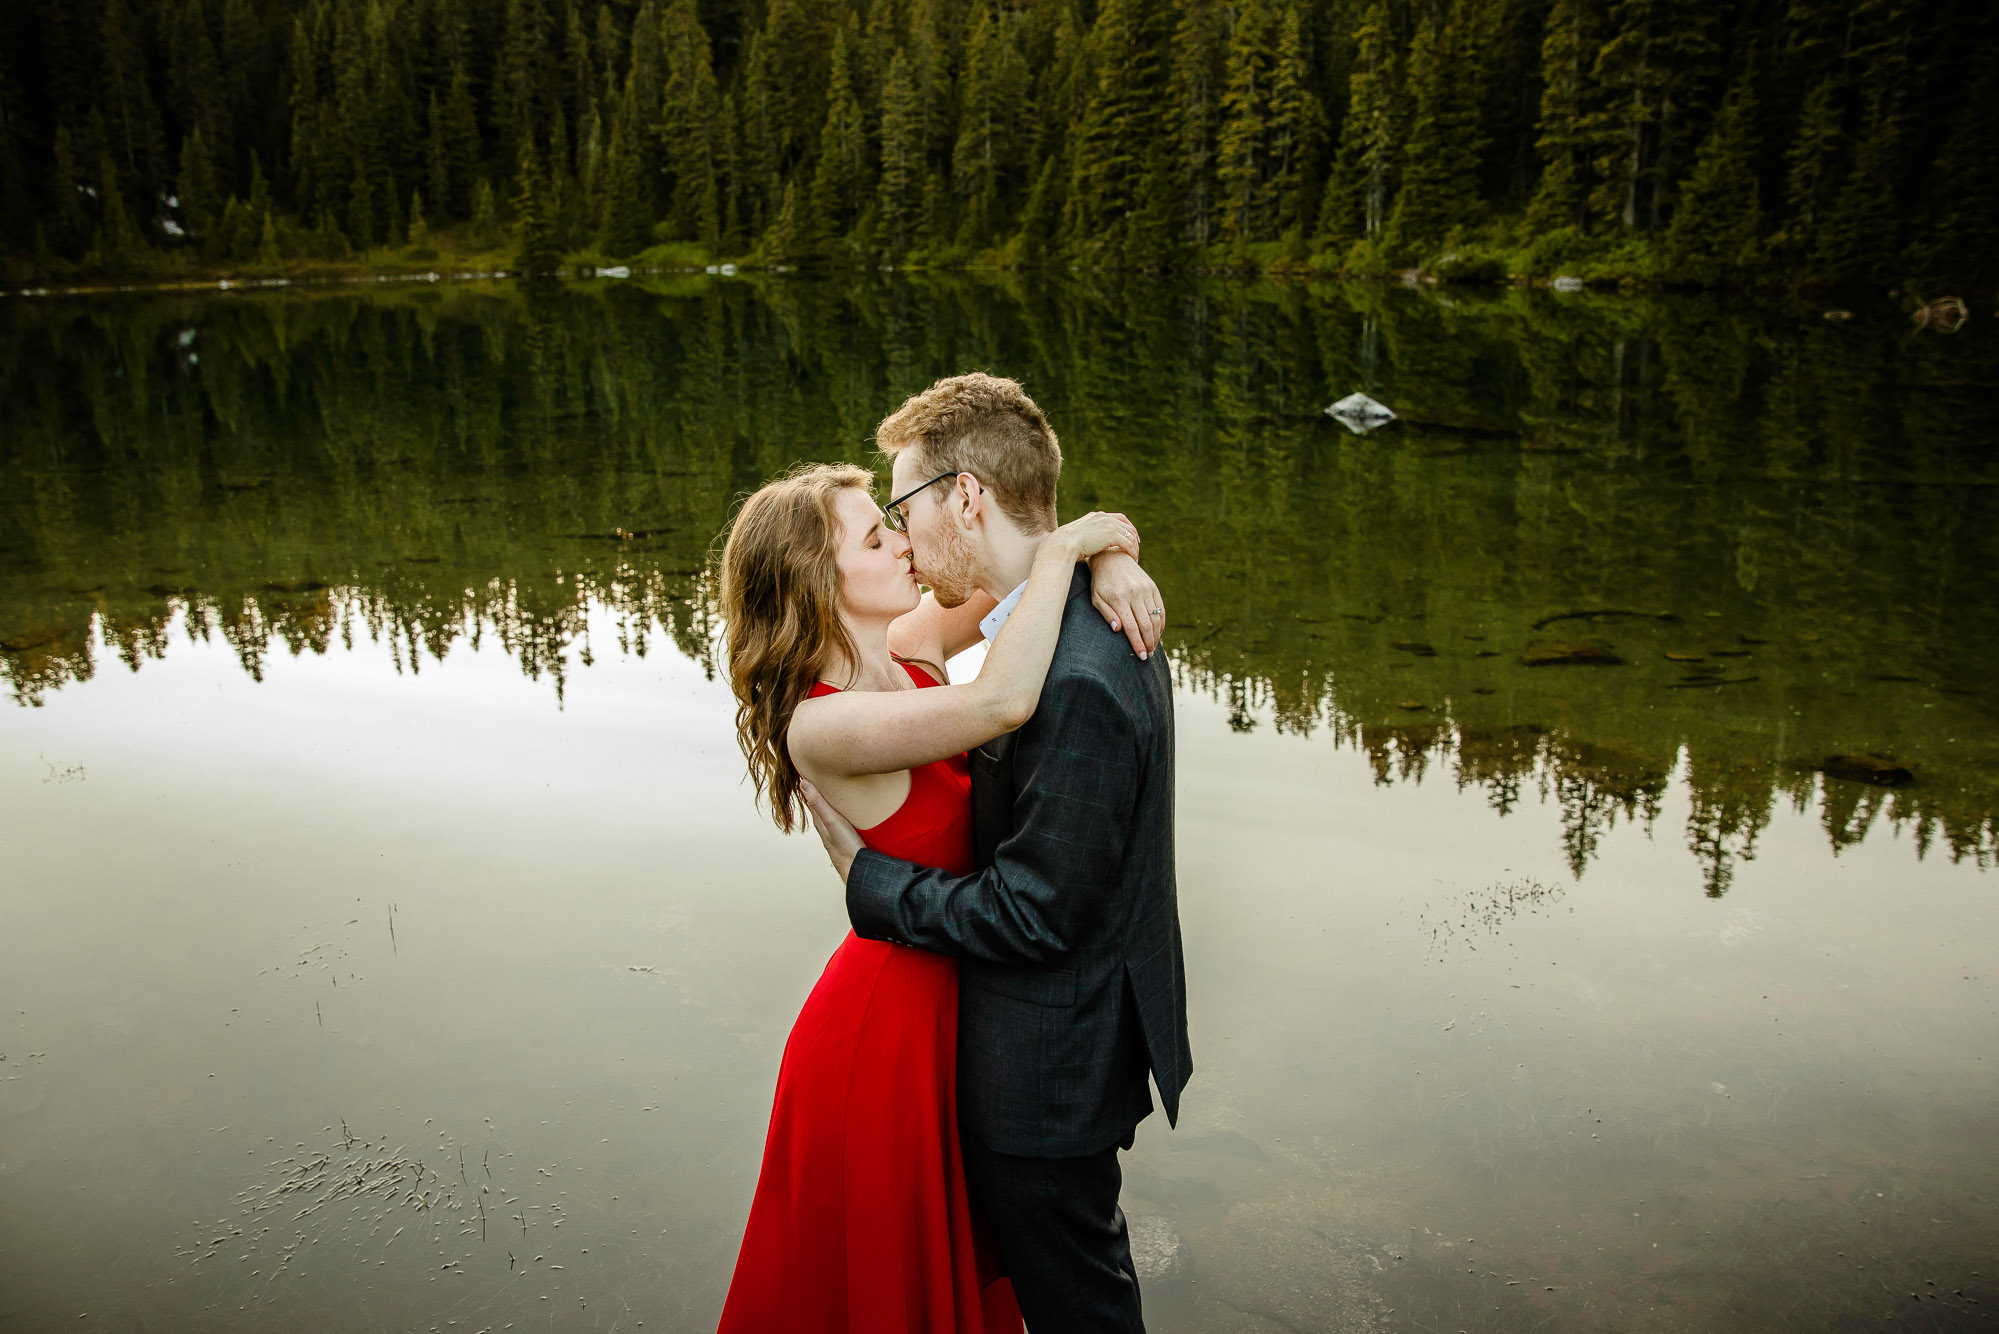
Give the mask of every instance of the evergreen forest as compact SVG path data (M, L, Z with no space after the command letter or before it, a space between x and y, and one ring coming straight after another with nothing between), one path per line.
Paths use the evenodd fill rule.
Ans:
M12 0L0 14L0 242L12 280L409 265L477 254L524 273L629 263L1310 271L1377 275L1416 267L1449 282L1567 274L1648 284L1980 291L1999 279L1999 15L1989 0L150 0Z

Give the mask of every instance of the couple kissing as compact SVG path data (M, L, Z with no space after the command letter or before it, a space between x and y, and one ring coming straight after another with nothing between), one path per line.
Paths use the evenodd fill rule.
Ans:
M1139 564L1139 535L1123 515L1098 513L1056 525L1060 445L1039 408L1013 380L974 373L941 380L881 422L877 443L894 461L889 504L876 504L871 474L850 464L805 466L753 493L731 523L722 559L721 594L738 735L756 791L787 833L809 816L844 884L851 927L801 1010L785 1046L759 1179L720 1327L723 1334L985 1334L1143 1331L1138 1285L1121 1208L1119 1155L1153 1107L1148 1075L1172 1121L1191 1070L1174 860L1174 724L1170 669L1158 649L1166 606ZM946 663L984 638L990 647L974 680L951 683Z

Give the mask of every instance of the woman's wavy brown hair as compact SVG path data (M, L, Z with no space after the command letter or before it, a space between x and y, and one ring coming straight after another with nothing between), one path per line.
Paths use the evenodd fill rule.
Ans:
M798 793L800 778L787 752L786 733L795 710L839 653L856 662L856 649L840 618L840 576L836 561L842 526L834 507L838 494L849 487L872 491L873 475L856 465L805 465L759 489L746 500L729 527L721 560L720 596L731 686L737 700L736 733L759 799L767 799L775 822L786 833L799 829L803 813Z

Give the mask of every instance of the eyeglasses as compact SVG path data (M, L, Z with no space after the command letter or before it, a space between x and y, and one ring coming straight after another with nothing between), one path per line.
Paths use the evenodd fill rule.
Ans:
M947 472L933 478L883 506L884 522L889 529L898 533L907 533L906 518L902 506L909 500L936 483L958 477L959 472Z

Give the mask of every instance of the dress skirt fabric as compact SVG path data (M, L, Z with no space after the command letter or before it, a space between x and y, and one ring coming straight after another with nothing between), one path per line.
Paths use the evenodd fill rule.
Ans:
M966 1188L956 1103L957 964L944 956L849 935L834 953L794 1024L782 1060L762 1167L719 1334L1020 1334L1022 1324L1011 1288L976 1228ZM909 796L893 816L863 833L864 841L886 854L963 873L973 864L968 772L963 756L913 769ZM918 685L937 684L911 668Z

